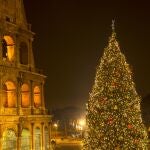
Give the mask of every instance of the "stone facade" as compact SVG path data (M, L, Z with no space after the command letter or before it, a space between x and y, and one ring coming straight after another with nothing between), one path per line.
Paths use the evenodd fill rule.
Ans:
M34 60L32 48L32 43L34 38L34 34L31 30L30 26L27 22L24 11L23 0L0 0L0 64L0 150L8 149L17 150L23 149L30 150L49 150L50 140L50 131L51 117L48 113L45 107L44 98L44 86L46 77L41 71L36 69L34 64Z

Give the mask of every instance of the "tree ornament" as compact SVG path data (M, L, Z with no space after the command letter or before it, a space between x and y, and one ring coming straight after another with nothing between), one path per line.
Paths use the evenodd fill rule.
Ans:
M123 116L126 117L127 117L127 113L124 113Z
M118 108L116 104L114 107L114 110L117 110Z
M119 136L119 140L123 140L123 137L121 136Z
M111 117L110 117L108 118L108 122L107 122L110 126L113 122L113 118Z
M111 87L113 88L117 87L117 83L116 82L112 82Z
M107 97L103 97L105 98L100 99L101 104L106 104L107 102Z
M119 145L114 149L116 150L120 150L120 146Z
M134 141L135 144L138 144L139 142L138 138L137 140L136 138Z
M130 124L128 124L128 129L131 129L132 127L132 125Z

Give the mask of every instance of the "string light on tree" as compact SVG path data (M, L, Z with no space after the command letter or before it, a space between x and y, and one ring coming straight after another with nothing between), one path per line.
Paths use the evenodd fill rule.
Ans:
M119 45L116 39L116 35L115 31L114 20L112 23L112 34L109 39L108 46L104 49L104 53L101 59L100 58L100 63L97 69L95 80L87 105L87 117L86 115L87 133L85 139L84 138L83 150L130 150L134 149L139 150L148 150L147 144L148 142L147 133L145 128L142 122L141 116L140 103L141 100L136 91L134 81L133 83L132 76L133 76L130 68L126 61L125 56L121 53Z

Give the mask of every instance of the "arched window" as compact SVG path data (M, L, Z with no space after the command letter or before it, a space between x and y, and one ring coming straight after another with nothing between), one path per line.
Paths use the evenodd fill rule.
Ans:
M28 47L26 43L25 42L21 42L20 45L20 63L26 65L28 64Z
M22 107L29 107L30 103L30 97L29 88L28 84L23 84L21 88L21 97Z
M2 95L3 106L5 107L8 107L7 92L7 88L6 84L3 85L2 93L3 97Z
M9 61L12 61L14 58L14 42L12 38L13 37L8 36L4 36L4 38L2 40L2 56L4 60L8 58Z
M34 140L35 138L34 142L35 140L35 149L37 150L41 150L41 132L40 128L36 127L38 128L35 128L34 133Z
M28 129L24 129L22 130L21 139L21 150L30 150L31 148L30 142L31 140L30 135L30 131Z
M3 87L3 94L4 98L3 96L4 107L8 107L13 108L11 107L16 107L16 88L13 82L9 81L5 82L5 83Z
M34 106L37 108L41 106L41 92L39 86L35 86L34 89Z
M17 147L17 139L14 131L10 129L6 130L3 134L2 141L2 150L15 150Z
M7 58L7 43L4 38L3 40L2 38L2 56L3 58Z

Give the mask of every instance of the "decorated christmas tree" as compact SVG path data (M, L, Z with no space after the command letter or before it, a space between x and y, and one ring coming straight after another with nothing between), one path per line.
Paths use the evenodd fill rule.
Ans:
M83 150L147 150L147 133L145 128L142 122L140 106L140 102L141 100L136 91L134 83L132 79L132 73L130 67L127 63L124 55L121 53L119 45L116 39L116 34L114 30L114 23L112 26L112 34L109 39L108 46L104 50L104 54L100 60L100 64L97 69L94 86L93 87L87 105L87 117L86 115L87 123L87 129L85 139L84 138Z

